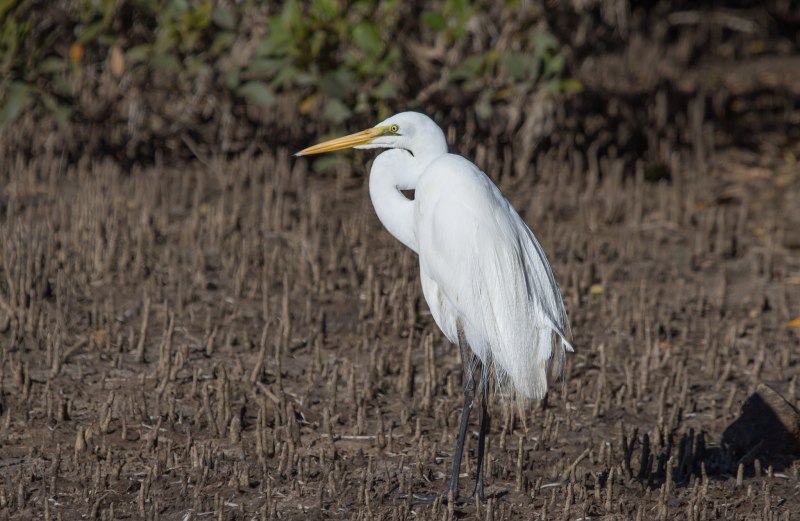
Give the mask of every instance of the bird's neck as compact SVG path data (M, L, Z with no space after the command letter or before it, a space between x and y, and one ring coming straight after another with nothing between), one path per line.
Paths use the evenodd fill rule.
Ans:
M414 202L406 197L400 190L414 190L420 176L432 158L413 156L404 150L390 149L377 156L370 171L369 186L370 196L377 215L384 227L396 238L409 248L418 253L418 249L414 219Z

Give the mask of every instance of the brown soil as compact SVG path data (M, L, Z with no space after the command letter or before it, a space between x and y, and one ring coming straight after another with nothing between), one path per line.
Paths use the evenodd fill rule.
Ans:
M739 415L742 403L764 382L796 406L800 374L800 329L788 323L800 315L800 142L796 42L785 47L784 24L735 42L734 50L759 37L771 52L764 56L720 56L704 39L684 58L684 39L650 33L629 19L626 36L591 54L585 42L571 41L573 67L588 89L572 98L552 100L551 131L533 147L521 132L538 132L533 121L509 130L497 122L477 122L466 106L440 117L454 150L475 160L499 185L537 234L550 258L568 308L577 352L569 356L563 385L556 385L545 402L522 411L494 400L486 477L490 500L480 505L420 505L390 497L394 493L443 491L461 407L459 355L434 326L420 290L415 257L381 228L366 194L369 154L342 155L333 174L321 174L261 133L262 141L234 155L222 154L212 141L133 160L80 151L78 139L101 138L108 128L89 124L70 134L28 115L0 138L0 485L0 519L794 519L800 511L800 465L794 444L725 437L726 431L787 429L786 415ZM469 437L462 488L473 486L475 434ZM299 147L317 140L298 122L284 121ZM586 11L563 24L574 28L601 18ZM703 35L686 13L670 22ZM35 149L20 149L20 136L35 136Z

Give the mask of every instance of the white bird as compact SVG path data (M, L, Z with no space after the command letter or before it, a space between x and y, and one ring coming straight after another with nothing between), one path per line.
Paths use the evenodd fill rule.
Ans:
M454 455L448 492L457 498L459 470L469 415L477 396L473 368L480 368L481 379L477 388L480 405L479 431L475 489L472 497L483 498L483 462L485 437L490 426L486 403L487 373L493 372L499 389L522 399L542 399L548 388L548 377L561 374L565 352L573 350L567 338L569 326L561 294L542 248L530 229L488 176L464 157L448 153L444 132L425 114L404 111L389 118L370 129L308 147L295 155L302 156L350 148L385 148L374 160L369 179L370 197L379 219L389 232L418 255L423 293L436 323L446 337L461 349L465 400ZM401 190L414 190L414 200L408 199Z

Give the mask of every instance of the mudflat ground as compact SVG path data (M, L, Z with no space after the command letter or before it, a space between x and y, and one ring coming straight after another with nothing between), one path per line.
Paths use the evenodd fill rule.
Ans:
M291 153L317 140L317 125L306 117L290 121L292 94L265 117L292 130L274 143L264 130L250 146L235 154L215 152L215 144L184 140L185 148L123 159L80 143L100 143L109 128L89 124L66 130L24 115L0 140L0 519L776 519L800 517L800 467L795 446L781 442L788 410L777 395L797 406L800 374L800 301L800 106L797 101L799 58L790 52L727 59L714 52L682 62L674 58L685 43L631 28L625 44L593 54L573 41L575 74L586 90L541 102L552 108L545 136L526 107L516 128L477 119L467 105L446 115L428 107L447 132L453 150L475 160L498 184L543 243L566 301L577 351L568 357L565 375L545 400L524 410L493 400L486 478L490 499L482 505L423 505L391 498L394 493L443 491L461 408L459 352L437 331L422 297L415 256L382 229L366 193L370 153L344 154L326 174ZM463 471L463 489L473 486L475 432L470 433ZM786 39L785 28L766 25L763 41ZM554 30L591 24L592 13L585 13ZM742 414L742 403L756 391L769 407L751 398L751 414ZM695 24L684 12L670 23Z

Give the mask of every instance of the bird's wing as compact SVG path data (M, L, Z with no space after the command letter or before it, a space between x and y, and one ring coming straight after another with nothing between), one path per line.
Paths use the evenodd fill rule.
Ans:
M493 366L499 382L512 384L515 391L527 397L540 398L546 391L551 362L561 363L565 349L572 350L565 336L568 324L561 296L542 248L530 230L488 177L474 165L460 156L448 155L434 161L422 175L415 194L415 221L422 277L430 279L446 305L439 307L452 316L437 317L437 324L453 324L460 319L463 323L466 336L474 352L483 362ZM428 289L426 299L431 300Z

